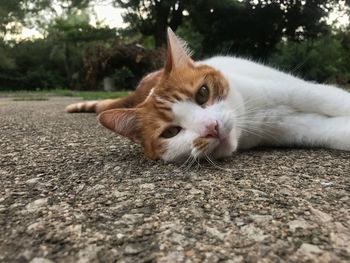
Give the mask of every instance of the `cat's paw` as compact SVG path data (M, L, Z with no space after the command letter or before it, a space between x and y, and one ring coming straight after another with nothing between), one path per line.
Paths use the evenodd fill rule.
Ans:
M80 103L73 103L75 104L71 104L67 106L66 105L65 111L68 113L73 113L80 112L79 109L78 104Z

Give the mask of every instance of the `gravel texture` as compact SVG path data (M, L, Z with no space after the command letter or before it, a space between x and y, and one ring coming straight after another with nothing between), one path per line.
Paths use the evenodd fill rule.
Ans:
M0 100L0 261L41 263L60 262L283 262L350 262L350 153L342 151L290 149L262 149L238 153L225 161L220 161L218 165L232 170L224 171L206 164L187 170L176 165L145 160L139 147L115 135L98 125L94 114L66 114L63 107L77 100L70 98L52 98L48 101L13 101L9 98Z

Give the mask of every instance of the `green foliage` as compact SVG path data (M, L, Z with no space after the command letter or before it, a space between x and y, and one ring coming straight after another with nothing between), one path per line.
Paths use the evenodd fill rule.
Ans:
M39 94L31 94L28 96L29 95L25 96L18 96L12 99L15 101L45 101L50 99L46 96Z
M108 77L111 77L113 80L115 84L115 85L118 89L119 90L123 90L130 89L129 84L130 86L130 83L135 77L131 70L128 68L124 66L124 67L113 70L115 71Z
M17 22L26 23L25 18L30 14L35 14L44 9L50 6L53 0L0 0L0 37L3 37L7 31L12 31L17 27L13 24L9 24L12 22Z
M324 19L337 1L333 0L306 1L302 0L289 1L283 0L270 1L232 0L198 0L194 1L184 0L114 0L116 5L126 9L124 19L130 26L126 31L139 32L147 36L153 36L156 46L166 46L166 30L169 26L175 31L179 26L183 32L186 27L201 35L202 47L197 46L196 49L200 49L203 55L232 52L239 54L262 58L267 58L275 49L278 43L284 38L295 41L300 41L306 39L312 39L328 32L329 28Z
M98 27L96 28L90 25L90 21L88 13L84 12L76 12L78 11L73 12L67 17L61 17L54 20L48 27L48 35L47 39L52 45L52 50L50 57L60 62L63 66L68 87L74 87L80 79L79 76L83 63L84 51L89 44L99 41L107 41L116 37L116 31L107 27Z
M145 61L156 62L156 57L149 52L143 52L146 58L142 65L137 62L140 56L133 57L132 47L137 47L136 43L142 44L147 50L166 45L166 32L168 25L189 43L190 48L194 50L194 59L219 54L232 54L246 56L264 60L308 79L320 81L335 81L344 85L350 80L350 28L337 32L325 23L325 18L333 8L337 8L339 1L333 0L308 1L302 0L289 1L285 0L268 1L264 0L194 0L111 0L115 5L124 8L124 20L130 25L125 29L116 30L100 26L91 26L88 5L94 2L90 0L0 0L0 89L24 89L31 90L63 87L87 89L99 86L103 77L108 76L115 80L117 88L127 88L135 86L140 76L149 70ZM45 38L31 41L13 42L4 42L5 33L13 32L29 22L39 27ZM48 21L38 19L44 10L54 13L52 6L54 2L62 8L63 14ZM89 76L96 80L93 85L86 85ZM131 44L126 48L125 43Z
M320 82L337 82L344 85L350 80L350 72L349 68L350 56L350 50L347 48L348 42L344 41L350 34L341 32L336 35L330 35L314 40L305 41L300 43L290 42L286 42L279 45L278 50L270 59L270 63L277 66L282 69L300 76L308 80L314 80Z
M82 12L80 10L76 10L67 17L61 17L57 18L49 24L48 30L48 38L59 43L73 43L77 45L95 41L106 40L116 37L116 31L107 27L93 27L90 23L90 19L89 15L86 11Z
M124 21L130 25L129 31L137 31L146 36L153 36L156 47L166 46L166 31L168 26L175 30L182 24L183 12L190 2L189 0L164 0L160 1L156 0L113 0L116 5L125 9Z
M189 47L193 52L193 58L195 59L200 58L200 57L203 53L202 45L204 37L197 31L196 30L188 20L186 20L178 29L176 33L183 39L188 43Z
M48 88L67 87L76 87L80 81L85 48L92 43L100 41L108 42L109 39L114 39L116 34L115 30L104 27L95 27L91 26L88 14L80 11L74 10L68 17L60 17L52 21L47 28L47 37L44 39L38 39L34 41L24 41L17 43L6 44L0 45L0 51L4 49L5 53L0 53L0 88L6 88L27 89L29 90L39 88L44 89Z
M15 63L14 59L10 56L9 56L8 52L8 48L4 45L0 46L0 69L1 71L6 70L14 69L15 67Z
M78 97L79 97L85 100L104 99L113 99L127 96L129 93L126 91L117 91L111 92L99 91L95 91L93 92L73 92L73 95L71 96Z
M252 1L248 0L242 1L223 0L219 1L215 0L197 0L189 10L189 17L193 26L203 37L203 45L202 49L204 54L231 53L258 58L267 58L275 49L278 43L284 38L294 41L300 41L314 38L326 33L329 29L323 18L328 14L329 9L325 8L326 4L332 4L334 0L307 1L300 0L292 1L287 1L283 0L266 2L267 1Z
M127 91L74 91L66 89L57 89L51 90L45 90L38 92L47 96L60 96L77 97L81 98L85 100L104 99L118 98L127 96L130 93ZM36 94L38 93L37 91Z
M50 60L51 46L46 40L39 40L32 42L30 41L26 41L16 44L11 48L7 47L7 55L16 63L11 67L0 71L0 89L6 89L10 88L15 89L26 89L30 90L38 87L43 88L48 88L61 87L65 86L65 82L63 72L55 63L55 61Z
M25 100L47 100L53 96L61 96L76 97L81 98L85 100L106 99L114 98L118 98L127 96L130 93L126 91L115 91L111 92L99 91L74 91L66 89L39 89L35 91L17 90L10 90L0 91L0 97L8 97L18 101Z

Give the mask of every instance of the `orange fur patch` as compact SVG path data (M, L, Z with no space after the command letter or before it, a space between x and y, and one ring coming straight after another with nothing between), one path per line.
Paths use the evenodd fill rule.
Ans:
M171 30L168 30L168 47L167 58L164 69L150 74L143 78L135 92L125 98L116 100L99 102L95 109L98 112L113 108L134 108L133 113L137 121L137 125L136 129L138 133L137 138L143 146L145 155L151 159L157 159L164 155L166 140L160 136L166 128L173 124L174 118L171 108L171 103L179 101L191 101L196 104L196 95L199 89L204 85L208 87L209 91L209 99L201 106L206 107L226 98L229 90L227 82L221 73L211 67L204 65L196 65L190 57L185 46L181 40L177 38ZM101 123L108 128L115 126L113 121L120 119L120 116L123 112L123 110L116 110L111 114L105 115L103 112L100 116ZM206 146L208 142L203 138L199 138L193 142L194 146L199 150L203 150ZM128 126L117 126L115 131L124 136L129 137L130 132L123 130L118 131L119 127L124 128Z
M201 152L202 151L206 148L208 144L208 140L204 138L198 138L194 140L193 144L196 149Z
M145 154L148 158L155 159L160 158L164 151L164 139L159 136L172 122L174 118L172 111L167 102L185 101L188 100L195 102L195 97L198 89L203 85L207 85L210 91L210 96L208 102L203 105L204 107L212 104L217 100L222 100L228 95L228 83L219 72L208 66L190 67L185 66L172 71L169 75L164 74L157 85L153 89L153 94L145 101L137 106L139 114L139 128L142 133L142 144L144 148ZM201 138L194 141L194 146L199 150L204 149L208 143L205 139Z

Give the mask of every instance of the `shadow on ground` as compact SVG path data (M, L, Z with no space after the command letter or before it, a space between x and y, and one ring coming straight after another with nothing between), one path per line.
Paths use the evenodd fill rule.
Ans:
M99 126L93 114L66 114L63 107L75 99L52 98L48 101L12 101L8 99L0 99L0 262L11 262L157 262L344 262L350 260L350 153L337 151L319 150L259 150L240 153L219 164L232 171L219 170L206 164L200 168L186 171L175 165L145 160L138 147L116 136Z

